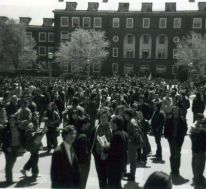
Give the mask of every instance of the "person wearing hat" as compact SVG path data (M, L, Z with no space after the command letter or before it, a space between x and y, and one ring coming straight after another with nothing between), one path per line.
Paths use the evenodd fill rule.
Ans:
M73 142L75 141L76 135L76 130L74 126L72 125L68 125L63 128L62 133L63 142L56 148L52 155L51 168L51 173L50 171L51 179L51 187L54 188L80 188L80 174L78 161L75 153L73 147Z

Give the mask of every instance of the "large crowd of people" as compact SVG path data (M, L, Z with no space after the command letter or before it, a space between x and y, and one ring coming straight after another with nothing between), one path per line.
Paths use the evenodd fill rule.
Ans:
M68 80L56 79L50 82L45 78L14 77L16 78L3 78L0 82L0 94L1 98L0 105L0 144L6 160L5 170L6 182L11 185L13 181L12 170L19 154L29 150L31 155L29 159L20 171L25 177L31 169L32 177L36 178L39 173L38 163L39 159L39 151L43 149L41 141L45 133L47 144L47 153L51 153L52 149L51 178L52 188L86 188L90 167L91 156L93 155L100 189L116 189L121 188L121 180L135 181L136 170L137 164L147 166L147 157L152 153L148 134L154 135L156 147L155 159L162 162L162 150L161 139L163 135L168 141L170 152L171 177L181 177L179 170L181 165L181 149L188 130L186 119L187 111L192 106L194 125L197 126L206 124L204 115L206 94L205 86L192 87L187 83L181 84L172 80L139 78L135 77L104 77L97 79L88 79L84 80L72 79ZM205 166L205 158L206 144L204 140L198 141L197 130L194 130L191 138L194 142L192 146L193 158L192 169L194 176L193 181L195 185L206 185L206 181L203 175L204 170L197 168ZM172 188L170 176L161 172L154 172L145 184L145 189L150 189L150 185L159 184L161 179L163 185L157 188ZM197 95L190 106L189 97L192 91ZM60 134L64 142L59 145L58 140ZM198 165L195 159L201 160Z

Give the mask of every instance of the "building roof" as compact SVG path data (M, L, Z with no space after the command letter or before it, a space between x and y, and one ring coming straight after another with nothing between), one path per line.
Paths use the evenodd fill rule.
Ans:
M99 7L98 9L103 11L104 10L117 11L118 9L119 3L130 3L129 10L132 11L140 11L142 3L146 3L151 2L153 3L153 11L164 11L165 9L165 3L168 2L176 2L177 4L177 11L185 11L198 10L198 2L206 2L206 0L193 0L196 2L188 2L191 0L108 0L108 3L104 3L103 0L64 0L60 2L60 0L4 0L0 0L0 16L6 16L10 18L14 18L18 19L20 17L31 17L32 19L31 24L35 24L42 25L44 16L45 17L53 17L53 13L52 11L56 9L64 10L66 6L66 2L77 2L77 10L87 10L88 4L88 2L99 2Z

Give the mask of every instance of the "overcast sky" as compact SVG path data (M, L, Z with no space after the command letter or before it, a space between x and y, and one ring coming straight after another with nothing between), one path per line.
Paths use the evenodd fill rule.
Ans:
M43 18L44 17L53 17L53 15L52 10L57 9L64 9L65 7L66 1L70 1L69 0L65 0L62 2L57 1L59 0L0 0L0 16L6 16L10 18L29 17L33 18L31 24L42 24ZM197 0L193 3L189 2L189 0L108 0L108 3L104 3L102 1L104 0L72 0L69 2L74 2L74 1L78 3L77 8L79 10L86 10L87 8L88 2L99 2L99 10L117 10L118 8L118 3L121 2L129 2L130 4L130 10L140 10L141 8L141 3L144 2L153 2L153 10L164 10L165 8L165 2L177 2L177 10L197 10L198 6L197 7L198 2L206 2L206 0Z

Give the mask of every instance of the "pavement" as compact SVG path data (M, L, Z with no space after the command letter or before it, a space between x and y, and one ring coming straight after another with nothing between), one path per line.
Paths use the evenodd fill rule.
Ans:
M40 175L36 180L32 180L31 177L26 178L19 172L28 159L30 154L28 152L18 158L14 167L13 171L13 175L15 183L8 188L14 188L18 187L23 188L50 188L51 185L50 176L51 154L46 153L46 151L40 151L39 167L39 171ZM155 171L163 171L168 174L170 173L169 154L170 154L169 150L169 146L167 141L164 137L162 139L163 161L159 162L153 158L152 154L155 154L156 149L156 145L153 136L149 136L149 140L151 144L152 152L151 156L149 156L148 161L146 167L141 167L137 166L135 182L122 181L122 185L124 189L137 189L143 187L144 184L149 175ZM181 164L180 173L183 178L188 179L186 183L184 179L178 181L173 179L173 189L193 189L192 183L193 173L192 175L191 160L192 156L191 147L191 141L189 135L186 135L184 143L182 149ZM93 158L92 157L89 176L86 189L99 189L98 182L96 171ZM0 155L0 187L4 188L5 175L4 171L5 163L5 158L3 152ZM191 110L188 110L187 119L189 128L192 123L192 114ZM44 136L43 141L44 146L46 146L46 139ZM201 188L194 188L197 189L206 189L206 186ZM61 141L61 137L58 138L59 144ZM206 170L204 174L206 178ZM129 165L126 169L129 170Z

